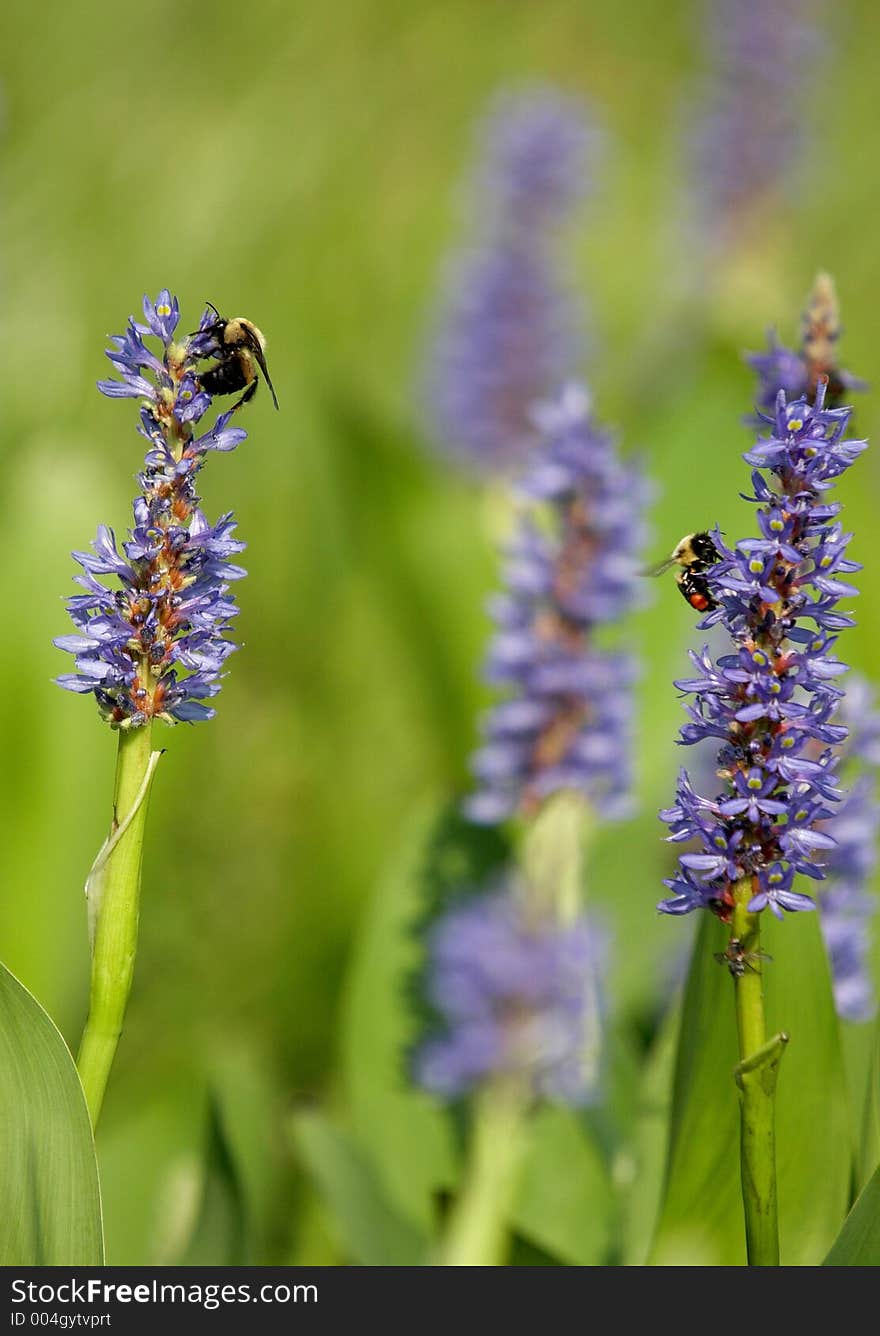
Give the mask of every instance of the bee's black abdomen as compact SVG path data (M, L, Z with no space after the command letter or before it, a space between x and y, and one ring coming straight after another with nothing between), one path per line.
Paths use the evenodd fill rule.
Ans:
M248 383L248 379L238 357L230 357L223 360L199 375L199 382L206 393L216 396L234 393L245 388Z
M686 600L696 611L707 612L717 607L717 602L711 594L705 575L689 568L681 571L677 577L679 589Z

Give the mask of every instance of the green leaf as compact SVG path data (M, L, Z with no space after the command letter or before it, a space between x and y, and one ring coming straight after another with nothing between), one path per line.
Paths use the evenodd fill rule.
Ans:
M92 1132L85 1099L72 1058L59 1031L33 996L0 964L0 1235L0 1266L81 1266L103 1264L103 1236L99 1184Z
M645 1062L639 1087L632 1162L625 1161L631 1186L626 1198L624 1224L623 1265L644 1265L654 1236L664 1185L666 1152L670 1131L670 1119L675 1061L682 1010L681 998L678 994L666 1014Z
M614 1206L611 1183L603 1157L590 1130L571 1109L544 1106L533 1117L528 1133L528 1144L517 1201L512 1216L513 1227L532 1243L569 1265L598 1265L606 1260L614 1218Z
M839 1034L826 955L816 913L788 915L782 924L764 914L764 946L775 959L763 964L768 1035L784 1029L790 1038L777 1085L776 1129L781 1258L784 1265L818 1265L835 1235L847 1209L853 1157ZM727 971L714 960L714 952L724 950L730 931L707 914L697 935L684 1000L676 1069L666 1183L660 1219L650 1260L653 1264L745 1265L744 1232L739 1174L739 1111L733 1071L738 1059L732 985Z
M327 1117L317 1112L302 1112L293 1117L291 1128L296 1147L332 1215L346 1250L357 1264L373 1266L414 1266L427 1263L428 1237L395 1211L384 1194L376 1174L352 1138L333 1125Z
M784 1030L791 1036L778 1077L776 1109L781 1265L819 1265L851 1204L854 1148L839 1025L832 989L832 981L818 913L795 913L781 922L771 919L764 932L764 948L775 958L764 966L768 1036Z
M217 1096L211 1091L208 1098L206 1139L201 1199L198 1214L184 1254L180 1259L180 1264L190 1266L230 1266L246 1264L249 1260L243 1189L224 1124L223 1116Z
M880 1163L880 1017L874 1024L873 1047L868 1088L864 1109L864 1123L861 1141L860 1164L862 1182L866 1182L874 1173Z
M731 979L713 958L713 952L724 949L729 932L707 913L697 932L683 1001L674 1080L665 1191L654 1245L649 1260L652 1264L693 1265L744 1265L746 1261L739 1179L739 1113L733 1070L738 1059Z
M343 1071L354 1136L374 1166L384 1193L397 1210L425 1233L434 1225L436 1193L456 1182L457 1166L450 1120L443 1108L406 1082L405 1054L418 1032L414 1013L423 1003L410 983L419 958L415 927L430 912L436 912L467 885L478 885L506 859L507 848L496 832L468 825L451 809L440 817L423 814L404 835L399 855L369 907L349 974L342 1035Z
M856 1201L823 1264L829 1266L880 1266L880 1168L878 1168Z

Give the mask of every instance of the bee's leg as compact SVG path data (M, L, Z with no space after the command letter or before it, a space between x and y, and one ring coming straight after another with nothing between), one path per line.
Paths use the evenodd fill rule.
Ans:
M230 411L234 412L250 401L256 393L258 385L258 379L255 377L247 387L244 393L239 400L235 403Z

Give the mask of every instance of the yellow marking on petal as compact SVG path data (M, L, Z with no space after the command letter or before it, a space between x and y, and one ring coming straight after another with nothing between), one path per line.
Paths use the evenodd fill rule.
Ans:
M171 315L171 307L165 303L156 307L157 314L164 317Z

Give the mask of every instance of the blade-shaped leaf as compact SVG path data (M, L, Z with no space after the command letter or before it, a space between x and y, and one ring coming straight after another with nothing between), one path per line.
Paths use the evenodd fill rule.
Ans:
M764 966L768 1035L784 1029L791 1037L780 1070L777 1089L777 1161L781 1264L786 1265L819 1265L837 1233L851 1201L854 1148L838 1019L834 1003L830 971L818 913L796 913L779 922L771 918L764 933L764 947L774 958Z
M664 1181L665 1160L669 1134L675 1060L681 1016L681 998L678 994L668 1009L645 1062L637 1095L638 1109L634 1137L634 1162L631 1188L627 1195L624 1226L623 1265L643 1265L650 1250L660 1207Z
M428 1237L395 1211L385 1196L376 1174L352 1138L333 1125L327 1117L317 1112L302 1112L292 1119L292 1133L296 1147L333 1217L343 1244L356 1264L377 1266L414 1266L427 1263Z
M817 914L800 913L779 923L764 914L765 945L774 960L763 963L768 1034L784 1029L791 1038L779 1075L776 1124L781 1258L784 1265L814 1265L821 1261L846 1211L852 1168L852 1149L839 1036L826 955ZM651 1260L655 1264L742 1265L746 1262L739 1174L739 1110L733 1074L738 1058L732 984L727 971L717 964L713 954L724 949L730 931L707 915L696 939L684 1001L675 1079L666 1188Z
M243 1189L224 1124L222 1112L216 1094L209 1092L201 1203L193 1230L180 1264L190 1266L230 1266L246 1264L249 1260Z
M880 1168L878 1168L856 1201L823 1264L829 1266L880 1266Z
M90 1119L74 1062L59 1031L33 996L0 964L0 1218L0 1265L81 1266L103 1264L103 1238L99 1184Z
M528 1240L569 1265L599 1265L606 1260L614 1217L614 1201L607 1167L588 1127L572 1110L559 1107L543 1107L534 1116L528 1135L528 1143L517 1201L513 1212L512 1225Z
M732 986L726 971L720 969L712 953L723 949L729 934L715 919L705 914L696 936L683 1002L675 1071L665 1189L657 1232L649 1261L653 1264L696 1265L745 1265L745 1251L739 1181L739 1116L733 1070L738 1059Z
M861 1181L866 1182L874 1173L880 1163L880 1017L874 1022L873 1051L870 1067L869 1083L864 1109L864 1119L860 1157Z

